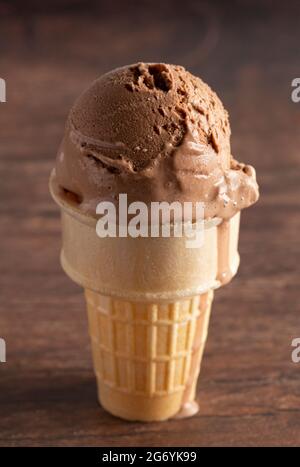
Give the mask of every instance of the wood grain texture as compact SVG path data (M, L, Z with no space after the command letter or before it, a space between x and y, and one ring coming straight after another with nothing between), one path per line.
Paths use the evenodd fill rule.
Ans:
M0 2L0 73L7 81L7 104L0 104L1 155L0 169L1 258L0 265L1 294L0 309L0 335L7 341L7 364L0 364L0 446L221 446L300 445L300 365L291 363L291 339L300 336L299 264L300 198L300 104L293 104L290 98L292 79L299 75L299 3L290 1L289 8L277 2L196 2L165 2L156 10L150 2L126 3L92 2L89 9L86 2L32 2L25 8L12 7L8 2ZM105 413L97 404L95 380L93 376L83 294L64 274L59 266L60 232L59 213L48 192L47 183L68 110L75 98L95 77L108 69L143 59L147 61L163 61L183 64L211 84L223 100L231 115L233 155L256 166L261 190L261 200L256 206L243 213L240 244L241 262L239 273L232 283L216 293L198 392L202 411L192 419L153 424L125 423Z

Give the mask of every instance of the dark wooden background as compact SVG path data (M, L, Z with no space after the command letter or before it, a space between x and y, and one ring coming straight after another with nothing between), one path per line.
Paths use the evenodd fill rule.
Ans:
M0 335L7 341L7 364L0 364L0 446L7 446L185 446L300 445L300 366L291 362L291 339L300 336L299 270L300 192L300 104L294 104L290 99L292 78L299 77L300 2L251 1L227 2L186 1L160 2L92 2L66 1L13 3L0 1L0 76L7 80L7 103L0 105L1 158L0 167L1 261ZM47 184L67 113L76 96L98 75L114 67L139 60L174 62L185 66L208 82L220 95L231 115L233 155L256 166L261 189L261 202L243 214L240 244L241 262L239 273L232 283L216 293L207 346L202 369L198 393L202 410L195 418L154 424L126 423L110 416L99 407L96 400L96 387L92 369L83 292L65 276L59 265L60 233L59 212L49 196Z

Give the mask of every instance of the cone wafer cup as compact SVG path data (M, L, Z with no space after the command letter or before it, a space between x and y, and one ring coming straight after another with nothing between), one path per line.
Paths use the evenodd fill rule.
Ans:
M112 414L128 420L157 421L176 416L190 416L198 410L194 401L197 381L206 338L213 292L236 273L239 263L237 247L240 215L236 214L225 224L218 218L205 222L203 244L197 249L186 248L186 238L182 237L98 238L96 231L96 219L81 212L78 207L58 191L52 174L50 181L50 190L62 213L63 245L61 255L61 264L68 276L85 289L94 365L98 385L99 399L104 408Z

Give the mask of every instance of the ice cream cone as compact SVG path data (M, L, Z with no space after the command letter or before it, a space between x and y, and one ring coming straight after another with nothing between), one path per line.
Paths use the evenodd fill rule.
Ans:
M231 154L229 117L217 95L199 78L177 65L141 62L113 70L98 78L76 101L70 111L50 182L51 194L61 209L63 241L61 263L66 274L86 290L95 367L101 404L110 412L125 419L140 420L161 420L174 416L189 416L198 410L194 401L196 384L206 337L213 290L229 282L236 273L239 265L238 243L240 211L258 200L258 189L254 168L236 161Z
M160 421L181 413L185 416L193 415L198 410L194 400L196 384L207 333L213 291L188 299L167 303L146 303L125 301L107 297L86 289L86 296L95 371L98 383L99 400L104 408L116 416L129 420Z

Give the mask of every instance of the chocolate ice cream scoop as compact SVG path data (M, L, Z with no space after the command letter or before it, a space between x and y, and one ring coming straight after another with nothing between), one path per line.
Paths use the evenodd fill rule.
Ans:
M103 200L117 202L119 193L128 194L128 202L141 201L148 203L155 201L205 202L205 218L219 217L230 218L238 211L254 203L259 198L254 168L237 162L232 158L230 148L230 128L227 113L218 97L201 79L194 76L182 67L160 63L154 64L139 63L111 71L97 79L76 101L69 115L63 140L57 157L55 182L58 188L79 205L82 212L95 216L97 203Z

